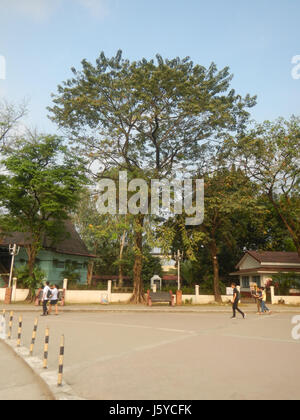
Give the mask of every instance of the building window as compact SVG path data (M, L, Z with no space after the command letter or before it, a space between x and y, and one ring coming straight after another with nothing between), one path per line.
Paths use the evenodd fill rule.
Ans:
M253 283L254 283L259 287L261 287L261 277L259 276L253 276L252 281L253 279Z
M250 280L249 276L243 276L242 279L242 287L245 288L250 288Z
M53 263L54 267L57 268L64 269L65 267L65 263L64 261L54 260Z

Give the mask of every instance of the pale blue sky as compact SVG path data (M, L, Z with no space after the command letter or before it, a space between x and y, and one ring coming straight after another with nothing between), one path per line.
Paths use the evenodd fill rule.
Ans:
M288 117L292 114L299 114L300 81L292 78L292 57L300 54L300 4L299 0L218 0L212 1L192 0L10 0L0 0L0 56L4 56L6 61L6 80L0 80L0 96L18 103L24 98L30 99L30 114L26 122L32 127L36 127L43 131L55 132L56 128L47 118L46 106L51 104L51 92L56 92L56 86L71 75L70 67L80 68L80 61L85 58L93 62L102 50L109 56L114 54L121 48L125 57L130 59L151 58L157 53L169 58L190 56L194 62L207 66L214 61L220 69L228 65L234 75L233 86L240 94L258 94L258 104L251 114L257 120L274 119L280 116Z

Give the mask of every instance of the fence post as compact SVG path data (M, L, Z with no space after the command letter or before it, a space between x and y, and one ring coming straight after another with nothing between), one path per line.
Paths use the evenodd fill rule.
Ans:
M112 280L108 280L107 292L108 296L108 301L110 304L111 300L112 286Z
M17 284L17 279L15 276L13 279L12 295L12 302L16 302L16 298Z
M68 285L68 280L66 277L63 281L63 294L61 302L61 306L65 306L66 300L66 293Z
M271 304L273 305L275 302L275 288L274 286L270 286L271 296Z
M195 303L198 304L200 292L200 287L201 286L197 285L195 287Z
M5 297L4 304L6 305L10 305L11 303L12 293L12 289L10 288L6 288L5 291Z

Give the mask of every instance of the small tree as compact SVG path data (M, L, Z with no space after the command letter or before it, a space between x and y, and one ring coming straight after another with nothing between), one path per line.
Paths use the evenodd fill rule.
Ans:
M29 277L32 278L37 255L42 247L45 237L53 241L61 240L65 236L64 221L69 218L70 213L76 209L83 185L87 183L84 162L73 156L63 144L63 140L55 136L41 136L31 141L19 140L14 149L6 152L6 157L2 162L8 173L0 176L0 207L4 208L5 213L0 219L0 228L2 232L23 232L25 237L25 246L28 256Z

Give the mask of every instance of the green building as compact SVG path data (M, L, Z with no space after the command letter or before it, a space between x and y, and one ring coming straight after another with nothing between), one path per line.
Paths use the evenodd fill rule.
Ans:
M88 268L88 263L93 256L89 252L72 223L68 221L65 225L67 234L65 239L54 245L49 239L45 238L43 242L43 248L39 253L37 257L36 264L45 272L47 280L51 283L57 284L61 286L63 281L63 272L71 267L79 276L79 283L83 284L87 284ZM20 248L19 254L15 258L15 268L19 268L27 263L28 259L25 247L29 242L28 235L26 239L26 234L16 232L8 236L0 238L0 273L2 285L8 281L8 274L10 269L11 257L9 254L9 244L17 244Z

